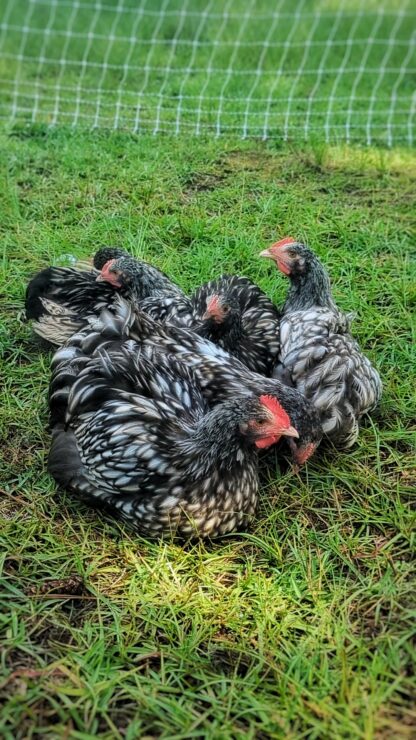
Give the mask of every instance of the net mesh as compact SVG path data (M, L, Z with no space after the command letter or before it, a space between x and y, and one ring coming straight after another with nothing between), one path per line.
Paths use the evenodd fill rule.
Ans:
M310 140L400 143L413 144L416 97L414 84L416 8L412 0L104 0L3 0L1 4L0 47L0 81L3 91L0 114L3 121L79 125L152 132L251 136Z

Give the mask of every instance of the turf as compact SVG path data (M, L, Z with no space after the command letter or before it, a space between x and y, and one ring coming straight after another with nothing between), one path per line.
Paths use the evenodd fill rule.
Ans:
M415 161L411 153L350 149L279 149L271 144L101 135L17 128L0 136L1 157L8 162L0 193L2 242L1 301L2 323L1 480L1 630L0 735L7 740L42 738L263 738L412 738L415 732L414 683L414 524L410 504L416 481L414 449L414 350L411 315L415 297L412 255ZM286 282L256 255L270 240L290 233L308 240L329 268L339 306L355 313L354 332L381 373L385 388L380 410L364 425L357 445L346 455L323 450L297 475L286 462L273 459L265 475L257 521L250 531L215 541L182 546L171 541L149 542L58 491L44 469L48 443L46 401L50 356L41 353L22 317L24 287L31 274L46 265L88 256L102 243L119 243L160 266L187 290L223 271L245 273L258 282L278 303L285 296Z
M414 138L414 74L416 67L416 49L412 39L416 17L416 8L412 0L341 0L166 0L107 0L103 2L64 0L4 0L0 18L0 77L4 94L0 106L0 117L14 116L20 121L128 128L133 131L233 134L265 137L301 139L324 135L333 142L338 140L411 144Z

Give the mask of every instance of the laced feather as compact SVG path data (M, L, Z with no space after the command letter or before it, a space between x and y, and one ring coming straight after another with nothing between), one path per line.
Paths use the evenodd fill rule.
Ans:
M286 303L280 331L281 346L278 365L273 373L283 378L287 374L295 385L319 410L325 435L339 446L352 446L357 436L361 417L373 409L380 400L382 387L379 375L362 352L349 331L353 315L340 312L333 302L328 279L323 273L323 267L319 264L316 275L321 288L319 305L311 305L311 297L319 292L314 283L314 270L318 259L305 247L301 248L312 256L308 276L294 289L295 277L292 281L293 303L290 292ZM306 308L301 308L303 299Z
M275 306L259 287L247 278L239 276L224 275L219 278L210 281L196 290L190 299L193 306L194 320L189 326L198 333L210 340L237 358L253 372L270 375L279 350L279 314ZM229 318L225 320L223 327L211 326L202 319L207 307L207 301L213 295L224 296L224 300L232 302L233 310Z
M30 282L26 292L26 318L33 320L33 330L52 344L59 346L85 325L93 316L97 317L103 308L113 309L114 300L117 293L112 285L105 281L97 282L98 270L92 268L88 270L72 268L60 268L50 267L38 273ZM135 305L140 305L141 301L146 300L156 319L161 319L166 312L166 320L172 318L177 310L181 315L188 300L181 290L166 275L150 264L133 258L124 251L117 248L106 248L98 251L93 260L101 268L111 258L113 265L126 274L127 279L118 290L127 300ZM164 304L164 301L169 302L169 311Z
M131 320L120 303L120 321L115 323L106 311L100 318L101 330L111 332L111 341L92 346L87 327L77 338L75 347L68 346L58 351L54 357L50 397L52 443L48 466L51 473L60 484L77 492L94 504L115 510L145 533L152 535L169 530L183 534L213 535L232 530L253 515L256 503L258 482L255 452L235 445L233 414L240 413L241 402L233 402L233 410L223 407L210 411L199 385L195 372L177 358L148 345L137 345L129 338L115 346L113 334L115 325L123 333ZM82 354L90 346L91 356Z

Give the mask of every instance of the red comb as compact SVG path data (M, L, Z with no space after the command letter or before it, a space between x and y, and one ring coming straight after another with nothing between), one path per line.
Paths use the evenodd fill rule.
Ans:
M116 273L112 272L111 269L113 265L116 261L116 259L111 259L106 262L102 267L100 272L96 279L99 282L107 282L114 287L117 288L123 287Z
M112 266L116 261L115 259L110 259L102 266L101 271L100 271L102 275L107 275L109 271Z
M279 248L289 244L293 244L297 242L296 241L295 239L291 237L286 237L281 240L273 244L272 246L275 247Z
M212 294L207 300L207 309L210 310L217 307L219 302L219 296L216 294Z
M291 426L291 422L289 416L280 404L275 397L268 395L262 395L259 399L261 404L267 408L279 421L285 428Z

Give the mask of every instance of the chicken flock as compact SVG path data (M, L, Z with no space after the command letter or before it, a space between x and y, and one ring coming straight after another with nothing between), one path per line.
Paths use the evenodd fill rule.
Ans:
M205 284L188 297L164 272L116 247L104 247L95 254L91 267L50 267L35 275L26 291L26 314L37 334L57 349L53 358L49 397L52 442L47 467L58 484L96 506L112 511L145 535L216 536L247 526L256 511L261 451L286 442L295 466L304 464L324 439L340 450L351 447L358 436L360 419L379 403L382 387L379 374L360 350L350 331L351 318L335 305L327 271L310 248L288 236L259 254L272 260L290 283L284 307L276 307L260 288L244 276L224 275Z

